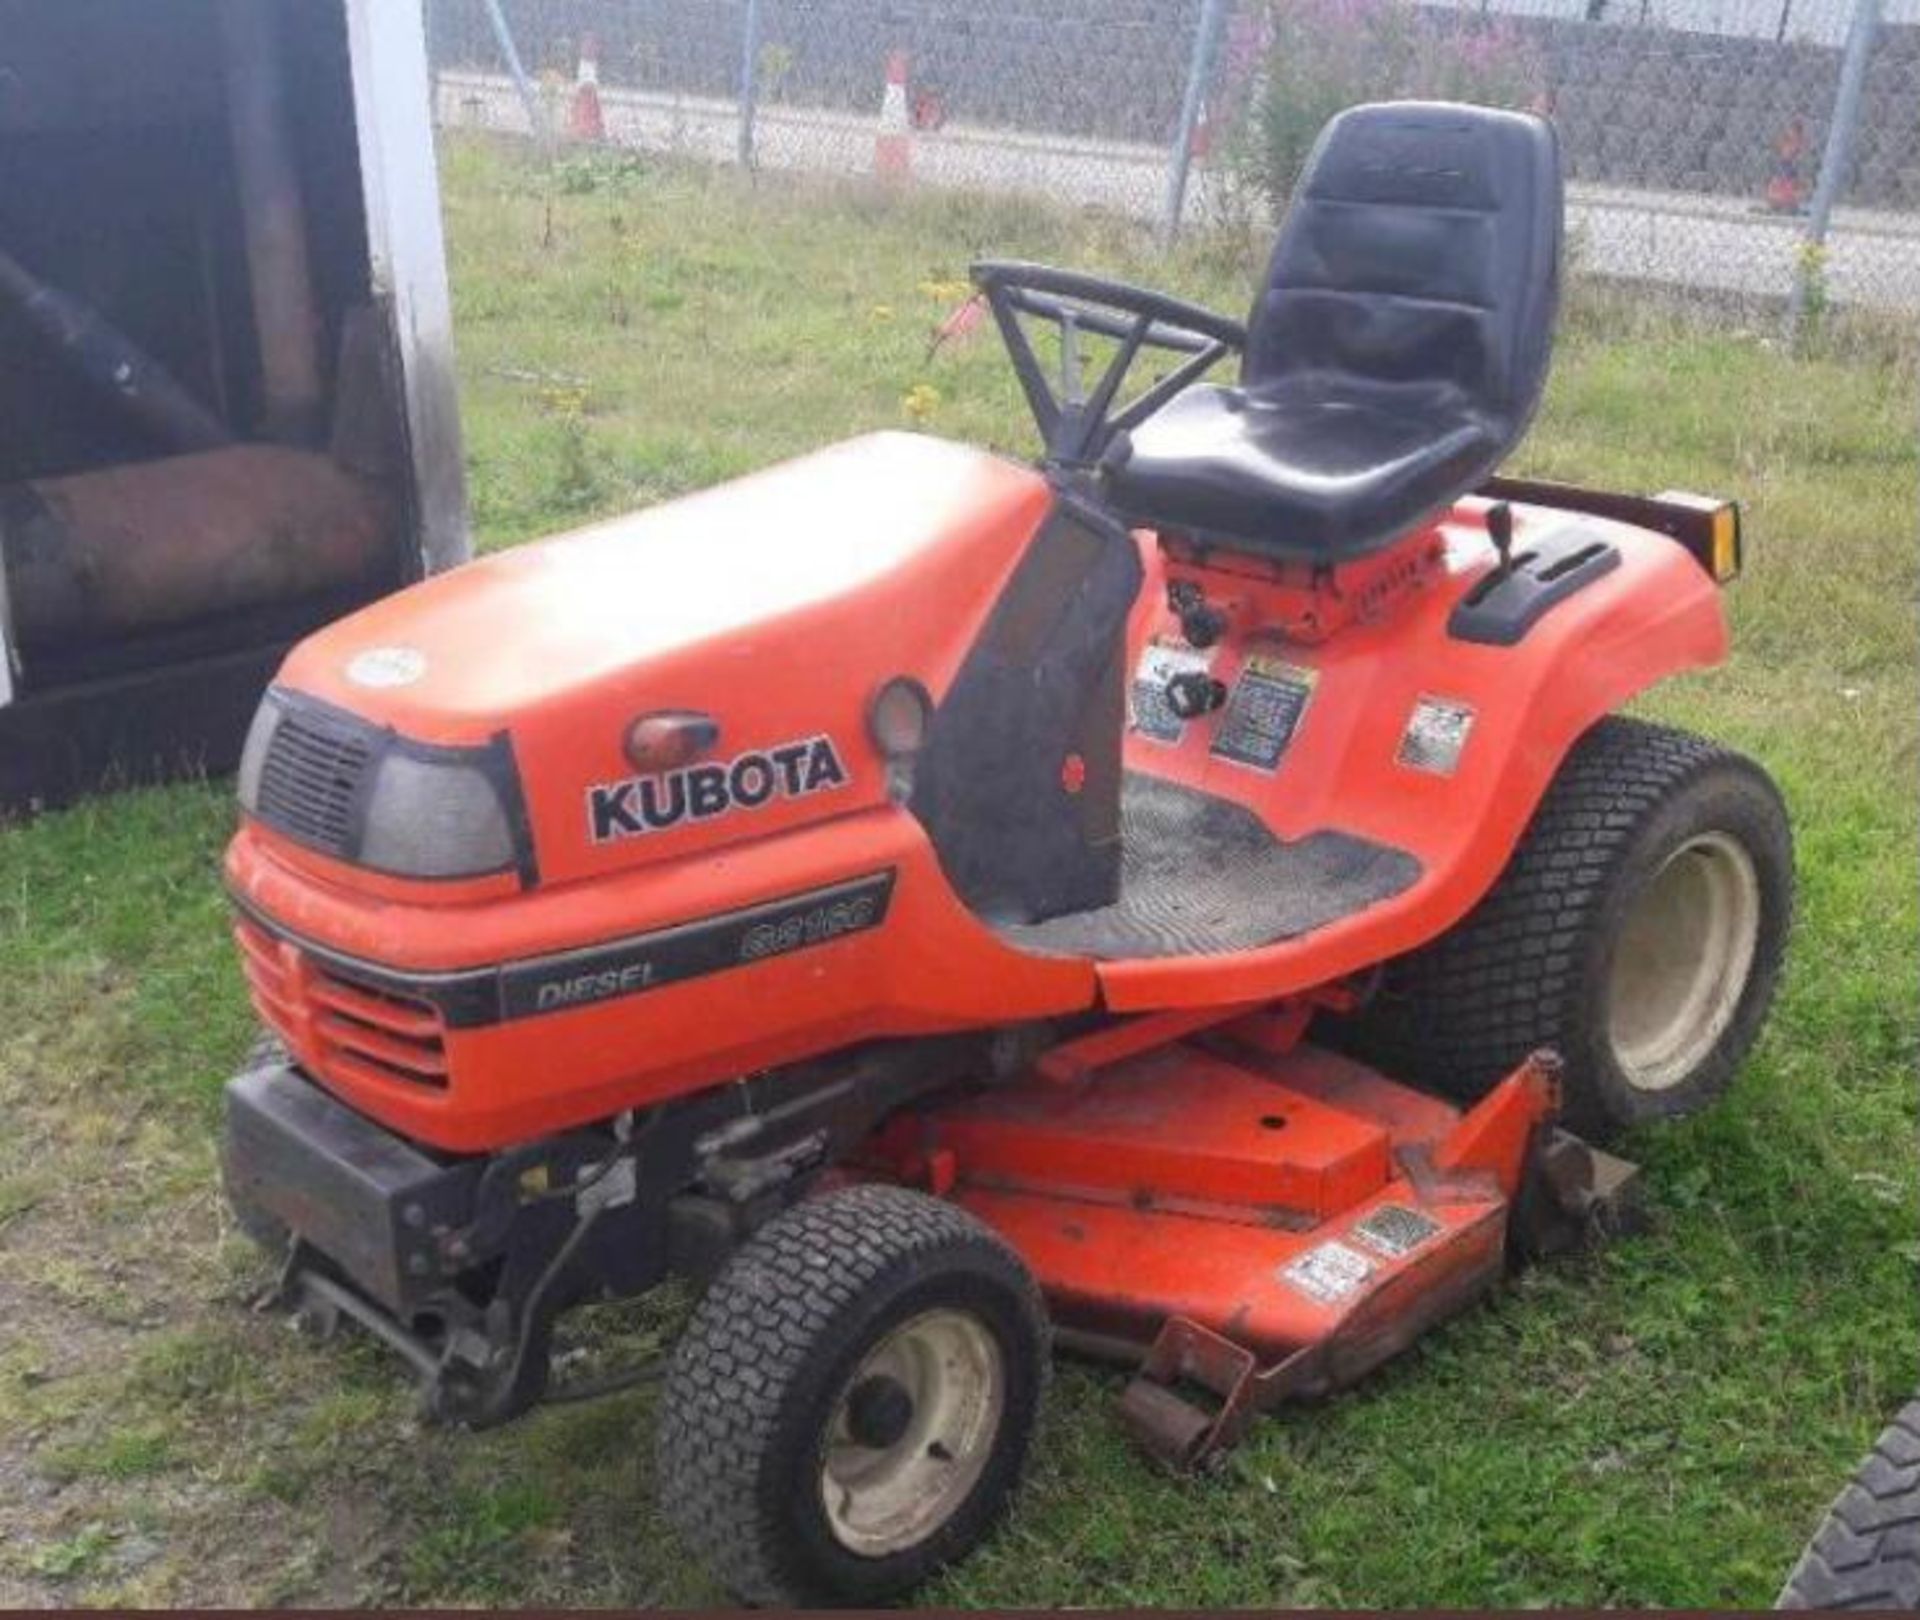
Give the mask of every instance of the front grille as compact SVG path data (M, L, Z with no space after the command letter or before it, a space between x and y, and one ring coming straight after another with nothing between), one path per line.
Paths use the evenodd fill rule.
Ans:
M295 947L277 941L244 917L234 927L256 1013L283 1040L296 1058L324 1081L331 1077L439 1089L447 1087L449 1066L440 1011L427 1002L350 979Z
M448 1066L439 1011L427 1003L345 980L319 967L310 974L308 992L316 1008L314 1027L322 1071L330 1067L362 1077L439 1088L447 1086Z
M376 734L353 723L286 709L281 714L262 763L256 813L263 822L292 838L323 853L344 859L352 856L356 809L362 782L371 761Z
M301 1043L298 993L286 960L275 941L244 918L235 924L234 934L241 951L242 968L256 1012L264 1023L292 1049L297 1049Z

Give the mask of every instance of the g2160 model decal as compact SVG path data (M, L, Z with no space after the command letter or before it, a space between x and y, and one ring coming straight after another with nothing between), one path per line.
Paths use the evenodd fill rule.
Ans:
M880 927L885 920L896 876L889 871L635 938L552 957L509 964L499 972L501 1017L513 1019L593 1004L764 961Z
M294 935L236 898L236 907L249 922L271 938L289 943L353 984L434 1005L449 1029L472 1029L637 994L695 978L742 968L882 927L886 919L896 879L895 869L886 870L640 935L564 953L442 973L405 974L334 953Z
M586 799L590 836L597 844L714 819L739 810L758 809L778 799L799 798L845 786L850 776L830 737L824 734L743 753L729 762L690 765L660 774L634 777L590 787Z

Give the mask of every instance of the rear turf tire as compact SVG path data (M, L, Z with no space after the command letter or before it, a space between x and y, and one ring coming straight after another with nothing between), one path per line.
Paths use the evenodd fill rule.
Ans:
M1565 1123L1590 1140L1604 1141L1629 1125L1696 1112L1726 1091L1761 1027L1773 997L1792 914L1792 841L1780 793L1758 764L1689 733L1614 716L1593 727L1569 752L1495 887L1461 923L1429 945L1385 965L1377 994L1361 1013L1332 1027L1333 1041L1392 1073L1468 1100L1478 1097L1536 1048L1551 1046L1565 1058Z
M1830 1509L1789 1578L1775 1605L1784 1609L1920 1610L1920 1399L1902 1408Z
M688 1545L737 1597L777 1605L874 1604L899 1596L975 1546L1003 1515L1024 1466L1048 1371L1048 1331L1038 1291L1019 1258L989 1229L957 1207L903 1188L863 1185L802 1203L767 1225L728 1262L695 1313L673 1356L662 1401L656 1456L659 1502Z

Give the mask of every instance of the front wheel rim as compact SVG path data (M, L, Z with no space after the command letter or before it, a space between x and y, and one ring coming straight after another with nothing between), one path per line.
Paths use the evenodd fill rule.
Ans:
M955 1309L939 1308L921 1313L892 1330L861 1361L837 1395L824 1439L819 1480L822 1505L834 1539L856 1555L879 1558L917 1547L950 1520L978 1485L998 1436L1006 1403L1006 1368L998 1338L975 1316ZM888 1432L874 1433L876 1421Z
M1758 950L1763 905L1758 870L1747 848L1724 832L1698 834L1675 850L1633 897L1618 938L1608 986L1608 1027L1615 1060L1629 1085L1642 1092L1667 1092L1684 1083L1706 1062L1733 1021L1744 998Z

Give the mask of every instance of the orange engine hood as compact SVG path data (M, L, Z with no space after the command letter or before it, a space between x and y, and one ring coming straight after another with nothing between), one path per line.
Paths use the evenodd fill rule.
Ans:
M695 495L478 560L373 604L309 638L288 658L282 681L407 733L440 741L475 740L579 694L621 685L652 661L698 651L723 662L704 694L717 703L734 674L764 677L767 653L808 651L785 643L790 629L843 621L867 640L884 640L924 591L997 582L1012 558L978 556L977 538L1035 522L1046 495L1038 475L993 456L940 440L897 432L858 438ZM390 646L410 649L425 665L409 684L385 688L360 684L349 673L360 654Z
M543 879L564 881L883 802L885 772L866 735L867 702L888 678L911 675L940 697L1050 502L1046 482L1029 469L979 451L922 436L883 432L843 443L696 495L477 561L389 597L310 637L289 656L278 682L425 743L474 744L505 731L519 766ZM714 761L811 738L830 737L849 779L821 802L777 802L747 818L683 825L637 840L593 838L583 806L594 786L632 777L621 740L634 717L657 710L703 711L719 724Z

